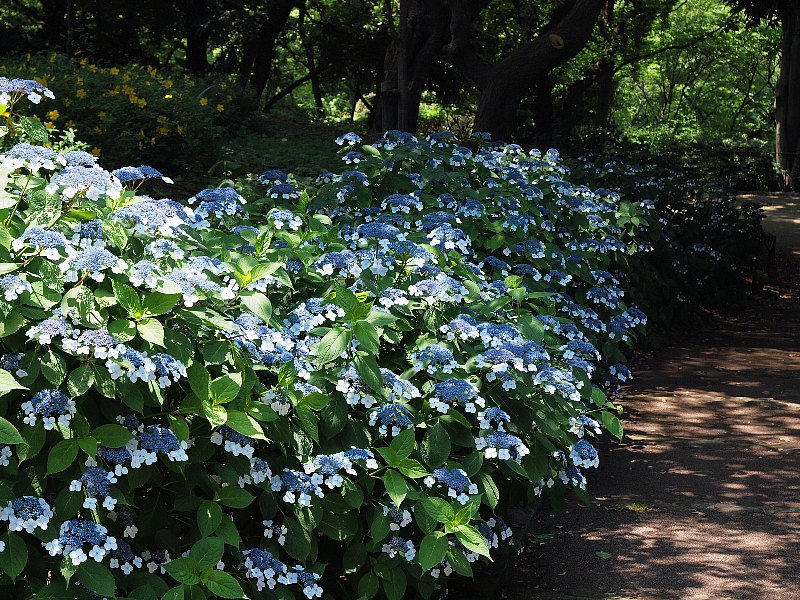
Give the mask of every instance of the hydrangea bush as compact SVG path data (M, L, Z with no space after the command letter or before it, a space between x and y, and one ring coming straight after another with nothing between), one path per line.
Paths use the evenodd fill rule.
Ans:
M285 173L270 171L239 186L203 190L185 202L146 197L142 185L165 176L148 166L104 171L91 156L22 143L0 154L0 394L0 586L16 597L177 599L188 598L373 598L432 597L446 588L448 576L472 576L472 565L520 548L502 515L544 494L585 493L584 471L600 461L591 440L605 428L621 437L613 391L631 376L621 350L641 333L647 317L629 301L629 269L659 221L647 204L623 201L612 191L573 185L554 150L544 154L476 139L472 150L437 134L424 140L390 131L374 145L364 145L354 133L340 138L346 171L325 174L305 190Z

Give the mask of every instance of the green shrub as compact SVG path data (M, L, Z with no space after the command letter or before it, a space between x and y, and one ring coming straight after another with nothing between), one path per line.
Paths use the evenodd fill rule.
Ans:
M59 107L55 109L45 104L35 107L34 114L50 129L76 129L79 138L90 146L98 156L102 147L104 163L115 166L145 162L162 168L197 169L198 163L207 168L218 159L215 150L222 139L241 126L243 107L249 109L248 101L224 80L212 80L193 77L174 71L138 65L118 67L99 67L85 60L72 60L55 54L8 57L0 66L6 76L34 79L53 90L59 99Z
M0 154L0 344L0 585L15 597L244 598L431 597L453 573L469 577L473 562L518 549L501 515L544 494L559 496L570 488L585 497L583 469L598 465L598 455L589 440L605 427L619 438L618 406L605 395L630 377L621 350L641 332L646 317L626 301L637 254L661 233L658 217L646 204L620 201L617 193L571 185L556 152L525 154L519 147L484 144L474 152L437 134L425 140L392 131L370 147L353 134L342 136L342 159L357 170L325 175L303 191L283 172L269 171L238 186L203 190L185 204L139 196L140 186L163 175L147 167L102 171L85 151L64 154L23 142ZM25 83L0 80L0 89L17 89Z

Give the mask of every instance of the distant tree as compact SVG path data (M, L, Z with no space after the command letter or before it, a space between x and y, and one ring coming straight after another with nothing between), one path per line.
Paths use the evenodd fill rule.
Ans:
M800 0L728 0L729 4L746 14L754 21L766 20L781 26L781 45L780 49L781 63L775 94L776 146L776 160L783 173L785 187L792 189L800 189Z

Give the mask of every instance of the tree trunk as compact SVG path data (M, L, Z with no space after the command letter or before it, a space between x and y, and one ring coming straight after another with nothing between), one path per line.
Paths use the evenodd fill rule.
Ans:
M464 74L475 82L480 91L479 103L475 118L475 130L489 132L496 140L509 139L515 130L517 113L521 100L554 69L577 55L587 44L606 0L569 0L559 5L555 10L551 21L538 38L516 49L495 65L488 65L482 61L469 43L468 27L479 13L473 9L478 3L470 3L463 0L447 0L451 10L451 26L452 40L447 50L448 57Z
M428 74L439 57L441 49L447 41L448 20L447 9L442 3L423 0L401 0L398 32L396 38L388 47L384 64L384 77L381 85L375 124L382 131L393 129L412 132L417 130L421 98Z
M198 75L207 72L210 66L208 60L208 42L210 34L209 20L210 16L207 0L195 0L185 9L186 45L186 68L191 72Z
M775 94L776 132L776 160L783 174L785 188L791 189L800 188L800 153L800 79L800 3L792 2L787 5L782 20L782 43L781 66Z

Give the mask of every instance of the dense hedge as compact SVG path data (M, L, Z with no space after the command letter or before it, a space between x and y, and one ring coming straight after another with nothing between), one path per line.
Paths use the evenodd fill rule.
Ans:
M628 301L630 283L646 276L633 271L661 233L660 219L647 202L623 201L612 191L573 185L554 150L543 154L476 140L473 150L450 142L446 134L420 139L393 131L369 147L352 133L340 138L346 172L322 175L308 190L299 190L289 175L271 170L238 186L203 190L185 203L142 196L140 187L164 176L149 167L102 170L86 152L59 153L23 142L0 154L1 365L0 376L0 586L13 598L86 597L168 598L430 597L454 574L470 576L473 562L519 549L502 517L506 509L570 489L584 495L584 470L599 464L591 439L604 427L620 437L618 407L605 394L630 376L621 350L643 332L644 314ZM30 82L0 81L0 102L20 102L25 90L43 91ZM31 121L20 132L47 141Z

